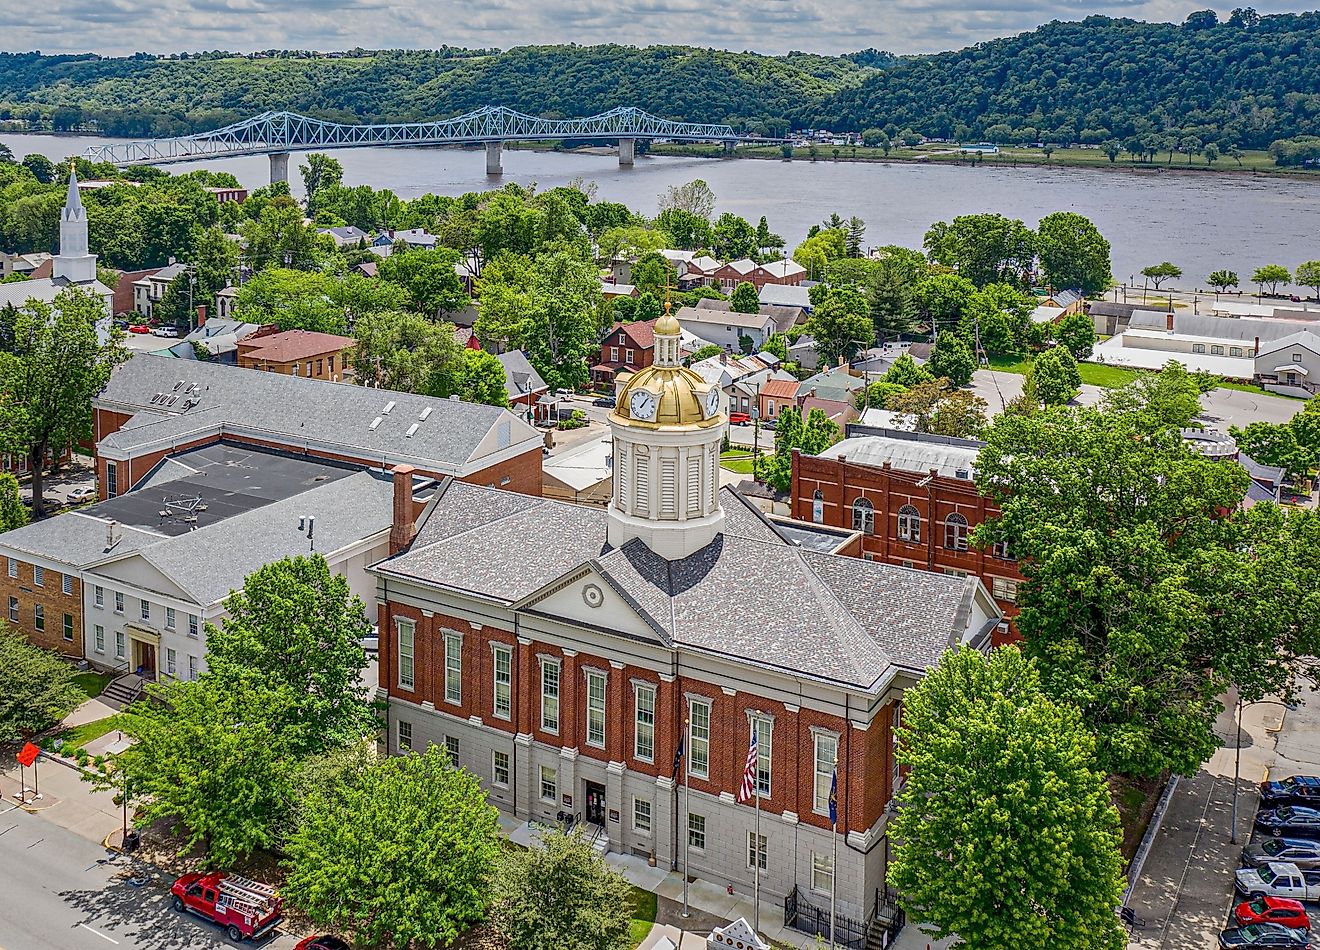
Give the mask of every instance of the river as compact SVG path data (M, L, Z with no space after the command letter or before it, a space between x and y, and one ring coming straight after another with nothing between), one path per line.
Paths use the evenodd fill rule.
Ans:
M1319 259L1320 180L1228 174L1106 171L1031 167L1004 168L940 165L679 158L639 156L635 167L621 170L612 154L504 151L502 181L553 187L579 178L597 185L599 198L621 202L644 213L655 213L658 196L668 188L701 177L717 196L717 210L738 213L755 223L761 214L793 247L811 226L833 213L865 219L867 245L894 244L918 248L930 223L967 213L997 212L1035 224L1042 215L1059 210L1077 211L1091 219L1111 243L1115 277L1122 282L1149 264L1170 260L1185 271L1181 287L1203 286L1210 271L1228 267L1246 281L1255 266L1277 262L1292 269L1305 260ZM344 167L345 183L387 188L406 199L426 193L457 194L496 186L484 173L484 154L474 149L368 148L333 152ZM57 160L109 139L0 134L17 157L34 151ZM206 166L233 173L249 189L268 183L269 163L263 155L165 166L175 172ZM291 157L291 186L300 193L297 153Z

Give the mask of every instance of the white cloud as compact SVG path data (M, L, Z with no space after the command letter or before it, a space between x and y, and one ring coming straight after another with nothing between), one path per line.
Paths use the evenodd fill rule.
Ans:
M227 49L240 52L273 48L432 48L440 45L497 47L557 43L686 44L775 53L797 50L836 53L872 47L903 53L950 49L1028 30L1043 22L1099 14L1176 22L1205 5L1194 0L921 0L476 0L179 0L50 0L36 5L22 0L0 0L0 47L13 51L130 53ZM1262 13L1284 8L1257 4Z

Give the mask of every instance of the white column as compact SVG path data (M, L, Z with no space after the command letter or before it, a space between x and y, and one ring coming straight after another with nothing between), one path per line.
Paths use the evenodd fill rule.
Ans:
M502 167L501 158L502 148L501 143L497 140L493 140L485 142L486 158L486 171L487 175L494 176L502 175Z

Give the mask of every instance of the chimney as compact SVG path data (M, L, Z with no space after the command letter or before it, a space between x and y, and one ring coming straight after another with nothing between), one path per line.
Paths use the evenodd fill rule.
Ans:
M204 326L207 318L207 307L204 305L200 305L196 308L197 320L196 325L199 329Z
M118 523L114 520L109 520L106 525L106 550L110 551L117 543L119 539Z
M408 547L414 537L416 513L412 490L412 480L415 469L413 465L401 464L392 469L393 481L393 508L389 550L391 555L396 554Z
M1258 335L1254 339L1254 349L1253 356L1258 358L1260 351L1260 341Z
M1166 317L1166 331L1172 333L1174 330L1174 314L1170 311Z

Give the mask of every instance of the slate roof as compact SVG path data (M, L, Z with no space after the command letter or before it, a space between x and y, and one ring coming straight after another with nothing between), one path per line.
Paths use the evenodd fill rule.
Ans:
M135 356L117 368L95 404L120 411L142 411L142 422L110 435L99 444L105 449L128 449L146 445L163 436L196 430L201 425L267 433L295 447L310 441L341 446L367 459L405 459L440 470L462 471L475 457L487 435L499 425L509 425L510 445L540 446L541 434L507 410L489 406L246 369L203 361L184 364L146 354ZM151 400L160 393L175 400L162 405ZM414 423L418 426L411 437L406 432ZM424 421L420 413L431 409Z
M432 502L420 533L408 550L375 566L374 571L515 604L582 568L597 571L666 643L726 656L796 675L871 689L894 665L923 670L966 634L979 581L815 552L787 542L770 523L727 488L719 495L726 514L725 531L703 549L679 561L666 561L636 539L616 549L605 544L606 511L450 481ZM536 612L536 602L521 608Z

